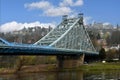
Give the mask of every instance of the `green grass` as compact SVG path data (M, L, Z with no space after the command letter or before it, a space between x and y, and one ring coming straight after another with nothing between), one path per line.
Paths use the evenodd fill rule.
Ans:
M0 72L4 70L4 68L0 68Z
M83 65L82 65L78 68L76 69L81 70L86 70L84 71L89 70L120 70L120 63L91 63L93 64Z
M84 72L89 71L87 72L92 71L104 71L102 70L106 71L113 70L118 70L119 72L120 68L120 62L118 63L113 62L115 63L102 63L98 62L96 63L86 64L82 65L77 68L61 69L56 68L56 66L54 65L50 65L48 66L44 69L42 70L41 68L41 71L86 71ZM13 69L0 68L0 74L5 73L13 73L16 71ZM30 72L32 71L28 69L28 72ZM34 72L36 72L35 68L33 71ZM24 71L22 72L27 72L25 71ZM40 71L39 70L39 72L40 72Z
M11 69L4 68L0 68L0 74L11 74L15 73L15 70Z
M120 63L102 63L98 62L100 63L96 63L86 64L82 65L77 68L63 69L60 70L62 71L101 71L105 70L103 71L114 70L120 70Z

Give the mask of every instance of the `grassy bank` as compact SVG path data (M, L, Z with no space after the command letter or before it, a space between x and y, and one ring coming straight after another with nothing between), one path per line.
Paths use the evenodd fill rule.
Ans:
M15 73L15 69L2 68L0 68L0 74L11 74Z
M59 69L59 70L64 71L99 71L102 70L100 71L105 70L103 71L107 70L105 71L110 70L120 70L120 63L90 63L92 64L87 64L81 65L81 66L77 68L67 69ZM19 73L31 73L36 72L51 71L58 71L58 69L57 70L56 65L47 64L45 65L41 65L27 66L23 66L20 71L17 72ZM1 68L0 70L0 74L7 74L16 73L15 69L11 69Z
M21 71L16 71L16 69L14 68L0 68L0 74L10 74L23 73L35 73L39 72L52 71L56 71L56 65L52 64L44 64L40 65L34 65L24 66L19 70Z
M90 63L92 64L87 64L81 65L81 66L77 68L67 69L62 69L62 71L75 71L73 70L78 71L98 71L102 70L100 71L105 70L103 71L107 70L105 71L110 70L120 70L120 63Z
M90 70L120 70L120 63L93 63L91 64L86 65L88 64L84 65L83 65L76 69L85 70L83 71Z

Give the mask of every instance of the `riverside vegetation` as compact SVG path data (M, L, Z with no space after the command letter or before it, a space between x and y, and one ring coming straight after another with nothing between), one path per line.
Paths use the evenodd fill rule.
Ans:
M25 72L23 73L27 72L25 73L30 72L28 73L32 72L36 72L49 71L58 71L56 63L57 63L56 58L55 56L48 56L50 57L46 56L48 57L42 56L43 57L39 56L5 56L10 58L6 58L9 59L7 62L0 63L1 64L0 67L0 74L6 74L17 73L21 73ZM81 66L77 68L67 69L61 69L61 71L71 71L75 70L76 71L80 70L87 71L96 70L94 71L101 70L120 70L120 64L119 60L118 62L109 62L103 63L99 61L100 62L94 62L82 65ZM5 57L4 55L3 58ZM2 56L1 57L2 59Z

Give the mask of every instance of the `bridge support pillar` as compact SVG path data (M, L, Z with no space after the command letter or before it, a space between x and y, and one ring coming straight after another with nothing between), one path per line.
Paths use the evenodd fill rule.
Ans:
M63 56L59 55L61 56L57 56L57 67L60 68L73 68L78 67L84 63L84 54L80 55L76 55L64 56L62 55Z

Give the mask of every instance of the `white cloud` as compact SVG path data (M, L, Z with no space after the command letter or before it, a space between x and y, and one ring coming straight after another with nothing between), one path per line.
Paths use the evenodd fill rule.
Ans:
M104 27L106 25L110 25L110 23L108 22L103 23Z
M83 0L77 0L74 5L75 6L79 6L83 5Z
M54 27L56 26L52 23L41 23L38 21L30 23L19 23L15 21L11 21L13 22L9 22L4 24L0 26L0 32L6 32L4 33L8 32L17 31L23 29L25 26L26 28L38 26L43 27L47 27L52 26L50 27Z
M78 13L74 11L73 10L73 14L72 12L68 17L69 18L73 18L78 17Z
M73 4L73 1L71 0L62 0L64 1L59 3L61 4L58 5L63 6L68 6Z
M82 6L83 4L83 0L76 0L74 3L74 0L62 0L64 1L59 4L61 6Z
M32 9L41 9L45 10L50 8L53 7L48 1L39 1L41 2L36 2L24 4L25 8Z
M68 7L58 7L56 8L52 8L45 11L44 14L46 14L48 16L56 16L67 15L71 13L73 11Z
M44 15L47 16L45 15L49 16L53 16L51 17L55 16L59 16L71 14L73 12L73 8L72 10L70 6L79 6L83 5L83 0L75 0L77 1L71 0L63 0L63 2L61 2L55 5L52 4L48 1L42 1L30 3L28 3L24 5L26 7L24 8L33 9L37 9L42 10Z
M93 19L92 21L92 17L88 16L84 17L84 21L83 19L85 25L89 23L92 23Z
M44 15L51 16L59 16L68 14L72 12L72 10L68 7L61 7L63 6L59 7L56 7L51 4L49 3L51 2L45 1L41 1L39 2L34 2L30 4L25 4L25 6L24 4L25 8L32 9L39 9L43 10Z

